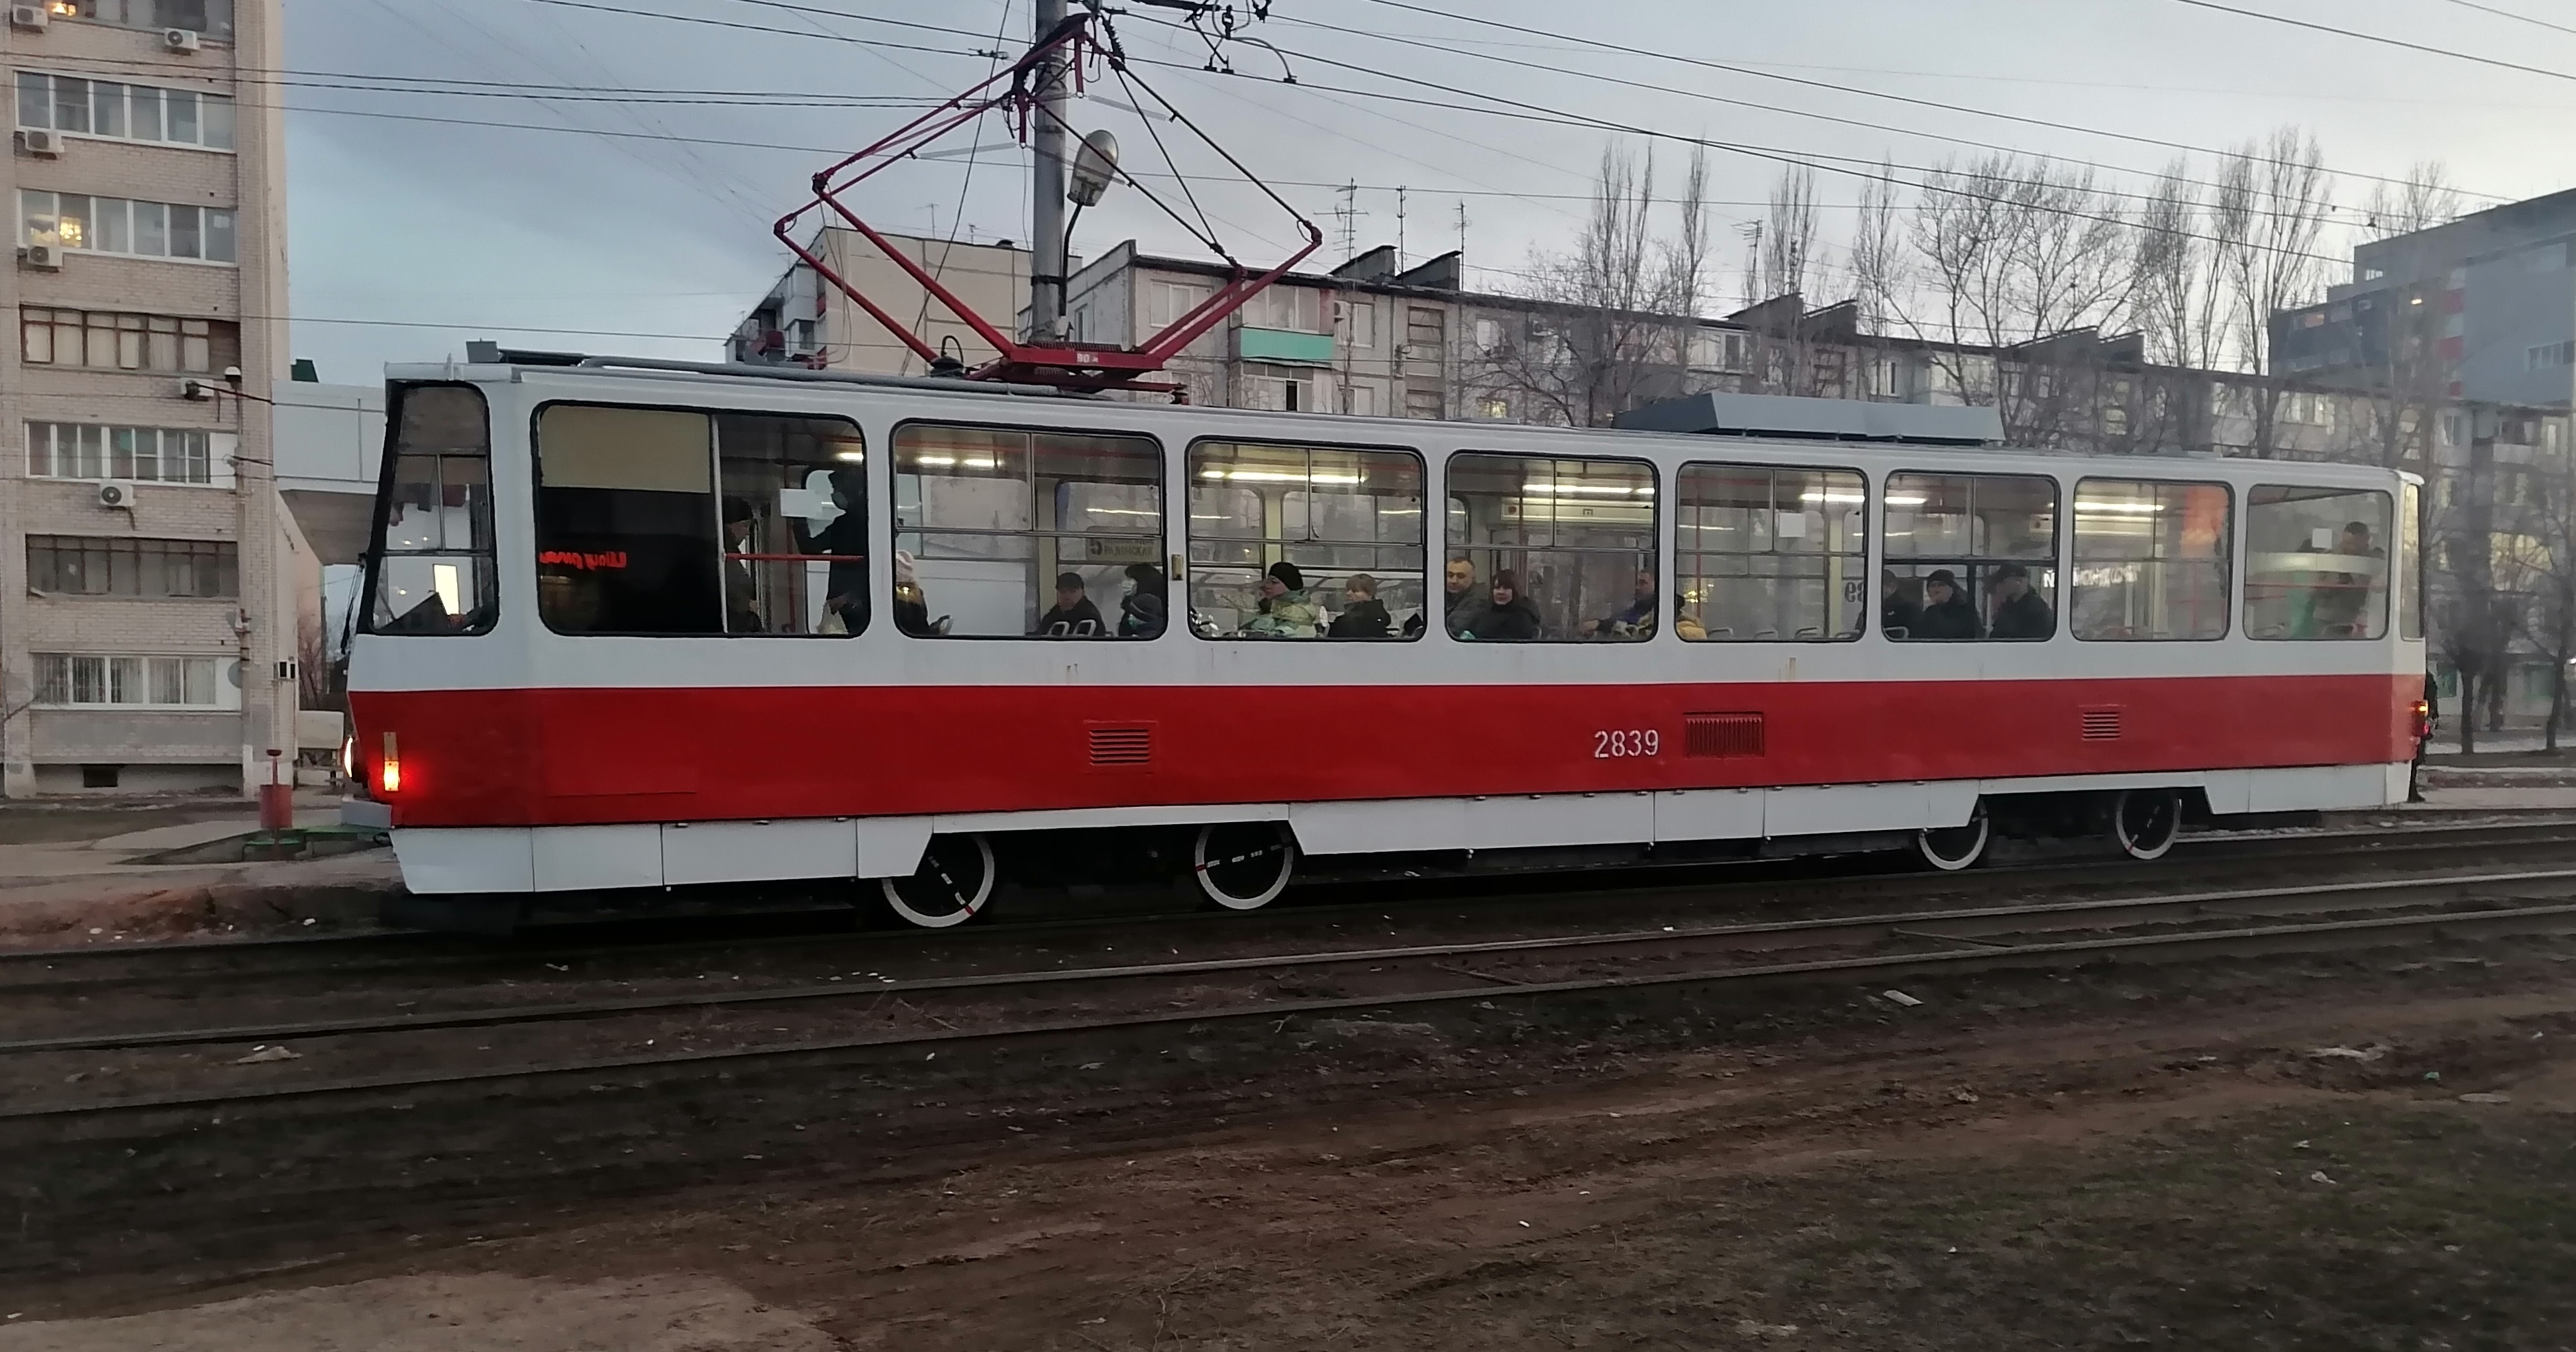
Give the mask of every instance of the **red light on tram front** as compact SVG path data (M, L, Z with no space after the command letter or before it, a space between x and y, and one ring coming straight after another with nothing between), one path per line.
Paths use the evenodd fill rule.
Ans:
M395 732L388 731L383 734L379 781L382 792L392 794L400 791L402 783L402 774Z
M2428 739L2432 734L2432 711L2428 701L2419 699L2412 704L2414 739L2420 743Z

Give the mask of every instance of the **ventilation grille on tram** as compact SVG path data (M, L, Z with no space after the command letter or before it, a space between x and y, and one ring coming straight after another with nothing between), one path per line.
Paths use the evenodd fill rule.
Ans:
M1150 727L1096 727L1089 730L1090 763L1095 766L1132 766L1149 764L1152 754L1152 731Z
M1758 712L1743 713L1702 713L1685 715L1685 752L1687 756L1709 758L1760 757L1766 754L1764 715Z
M2114 708L2082 710L2080 715L2082 740L2091 741L2118 740L2122 734L2122 721L2121 710Z

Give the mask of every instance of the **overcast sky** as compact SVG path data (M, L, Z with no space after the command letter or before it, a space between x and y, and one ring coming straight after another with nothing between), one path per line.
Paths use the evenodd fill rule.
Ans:
M2500 69L2158 0L1840 0L1829 6L1758 0L1419 0L1278 0L1256 32L1285 53L1230 46L1236 78L1204 74L1205 46L1140 14L1119 27L1139 74L1327 231L1332 264L1344 232L1332 184L1354 182L1358 246L1396 241L1400 184L1408 262L1459 246L1462 229L1475 284L1507 291L1533 251L1565 244L1609 133L1395 101L1477 102L1390 75L1590 118L1800 155L1925 167L1999 146L2099 165L2106 183L2136 189L2176 151L2122 136L2214 149L2293 123L2315 132L2354 207L2377 176L2437 158L2478 201L2509 200L2576 186L2576 80ZM706 359L788 261L768 229L817 169L984 75L983 49L1026 45L1030 0L314 0L286 0L295 349L332 381L374 382L387 361L438 360L480 335L535 345ZM881 229L1025 238L1025 162L999 126L987 126L973 168L961 157L885 173L858 200ZM2451 0L2230 0L2230 4L2552 70L2576 72L2576 36ZM1217 181L1225 167L1183 127L1159 128L1225 244L1247 263L1271 262L1295 235L1287 215L1253 190ZM1736 294L1740 222L1757 217L1778 161L1717 152L1710 164L1721 236L1717 294ZM1129 236L1176 254L1198 246L1138 195L1122 189L1083 218L1077 251L1094 254ZM1958 107L1957 113L1491 27L1503 24ZM1168 172L1136 114L1094 100L1074 120L1118 132L1133 171ZM1819 176L1829 254L1848 226L1859 181L1830 171ZM2489 5L2576 28L2576 8L2549 0L2495 0ZM1658 175L1677 182L1686 147L1657 146Z

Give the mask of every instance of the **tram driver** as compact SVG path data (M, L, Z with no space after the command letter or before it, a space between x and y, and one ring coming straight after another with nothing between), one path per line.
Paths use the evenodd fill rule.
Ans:
M1064 571L1056 579L1055 606L1039 619L1033 632L1035 636L1059 638L1087 638L1104 636L1106 632L1103 616L1086 594L1086 584L1078 572Z

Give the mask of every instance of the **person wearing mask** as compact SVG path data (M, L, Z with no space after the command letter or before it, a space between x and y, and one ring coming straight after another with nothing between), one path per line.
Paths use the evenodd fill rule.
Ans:
M1580 627L1581 637L1642 640L1652 637L1655 629L1659 603L1657 577L1653 571L1640 569L1636 575L1632 604L1606 619L1584 620Z
M1160 570L1152 564L1137 563L1127 566L1117 632L1120 638L1150 639L1160 635L1168 619L1168 586Z
M1040 618L1033 633L1038 636L1083 638L1104 636L1107 631L1102 615L1086 594L1085 582L1078 572L1065 571L1056 580L1055 607Z
M845 465L830 471L830 502L839 513L819 529L808 530L802 518L788 518L799 554L834 556L826 574L823 633L857 634L865 628L870 610L865 578L866 518L861 506L864 500L864 482L858 467ZM840 624L836 632L831 626L835 619Z
M2007 563L1996 567L1990 587L1992 615L1988 636L1997 640L2044 640L2054 635L2055 615L2048 603L2032 589L2026 567L2017 563Z
M1954 573L1948 569L1936 569L1924 579L1924 602L1909 635L1913 639L1936 641L1974 640L1982 637L1982 628L1975 607L1965 597Z
M1923 606L1905 596L1901 582L1891 568L1882 572L1880 605L1882 630L1902 632L1889 635L1893 637L1913 637L1920 623Z
M1391 615L1377 596L1378 582L1368 574L1353 574L1344 585L1344 611L1333 619L1327 630L1328 638L1383 639L1392 635Z
M1489 605L1468 634L1479 642L1533 642L1542 638L1543 624L1535 605L1520 593L1516 576L1510 569L1496 572L1488 597Z
M1491 603L1481 588L1477 587L1474 566L1464 557L1450 559L1445 568L1444 622L1452 635L1464 635L1471 632Z
M1256 613L1245 621L1238 632L1243 636L1306 639L1318 637L1322 632L1321 609L1309 598L1300 568L1284 560L1272 565L1264 576Z

